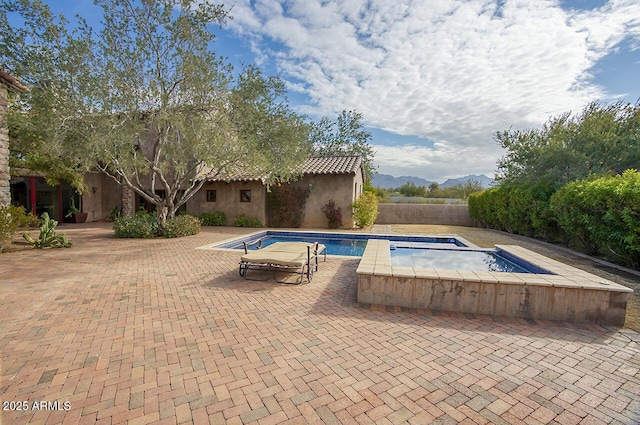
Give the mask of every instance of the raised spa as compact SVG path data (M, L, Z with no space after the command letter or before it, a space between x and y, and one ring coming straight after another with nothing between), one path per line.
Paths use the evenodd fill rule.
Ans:
M412 259L412 265L397 265L392 258L391 243L387 240L369 240L357 270L358 278L358 303L394 306L435 311L445 311L547 320L555 320L622 325L625 320L627 299L632 290L594 275L551 259L518 246L496 246L496 250L489 250L499 256L515 260L519 263L535 267L537 271L530 269L525 272L495 271L483 269L465 270L455 261L446 264L436 263L428 267L418 259ZM456 248L452 252L468 251L468 248ZM427 250L413 250L420 253L429 255ZM470 254L465 252L463 257Z
M428 248L401 244L390 244L391 255L391 265L395 267L407 267L427 269L447 269L471 271L502 272L548 274L548 271L507 253L493 249L465 249L461 248L449 249L432 247Z

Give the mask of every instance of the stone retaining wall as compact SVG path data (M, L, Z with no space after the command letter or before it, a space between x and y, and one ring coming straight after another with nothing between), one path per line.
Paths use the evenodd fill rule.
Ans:
M7 112L8 108L7 93L6 87L0 83L0 206L9 205L11 201L10 189L9 158L9 140L7 124Z

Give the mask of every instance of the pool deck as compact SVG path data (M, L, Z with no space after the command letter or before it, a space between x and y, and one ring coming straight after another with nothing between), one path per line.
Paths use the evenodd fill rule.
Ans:
M0 424L180 424L184 423L269 424L341 423L346 424L633 424L640 423L640 333L617 327L357 304L356 298L358 258L328 257L310 284L294 285L247 281L238 276L238 252L195 249L208 244L249 233L254 229L206 228L198 235L179 239L121 240L111 238L110 224L91 224L60 227L75 245L69 249L27 250L0 255L0 400L8 409L0 411ZM57 400L61 410L33 410L34 401L53 407ZM27 411L17 411L13 402L26 402Z

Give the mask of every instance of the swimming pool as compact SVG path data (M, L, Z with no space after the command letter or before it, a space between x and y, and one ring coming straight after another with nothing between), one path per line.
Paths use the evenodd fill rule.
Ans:
M390 240L394 243L402 243L402 246L418 247L422 248L439 247L455 248L460 247L469 247L469 243L458 238L445 236L441 237L407 236L372 234L336 233L316 232L274 231L270 230L256 233L243 237L224 242L214 246L215 248L242 249L245 242L249 245L249 249L257 249L257 241L262 240L262 247L278 242L306 242L310 243L317 242L326 245L328 255L334 255L362 257L367 244L367 240L374 239Z
M439 269L496 272L527 273L545 274L549 272L543 269L514 256L510 256L506 253L493 250L450 249L426 248L412 246L398 246L391 244L391 266L409 267L425 269Z

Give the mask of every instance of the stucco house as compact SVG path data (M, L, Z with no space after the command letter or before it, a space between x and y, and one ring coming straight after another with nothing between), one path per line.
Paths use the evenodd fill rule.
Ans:
M358 156L330 156L326 157L309 157L302 166L302 177L290 185L309 189L309 195L305 207L302 227L327 227L327 219L320 209L331 200L342 210L343 226L348 228L353 227L353 219L350 205L360 197L364 182L364 171L362 159ZM225 213L228 225L232 224L235 217L242 214L256 218L263 223L267 222L268 213L266 201L267 187L262 177L245 173L237 173L218 177L207 182L186 204L186 213L196 216L204 212L220 211Z
M12 170L11 185L11 201L37 214L47 211L51 217L60 221L66 221L65 215L73 197L75 205L88 214L87 221L106 220L113 209L122 211L124 215L132 214L140 208L151 209L144 199L125 187L120 186L105 174L98 172L87 173L83 179L89 190L80 197L65 181L56 186L49 186L41 175L27 170ZM309 196L306 203L302 227L327 228L327 219L320 209L332 199L342 211L344 228L353 227L353 220L350 205L358 199L363 190L364 174L362 159L356 156L309 157L302 166L300 179L289 184L309 190ZM263 177L242 172L220 176L207 182L180 210L196 216L204 212L221 211L227 216L227 225L233 225L234 218L241 214L258 219L262 224L268 224L267 197L267 187Z

